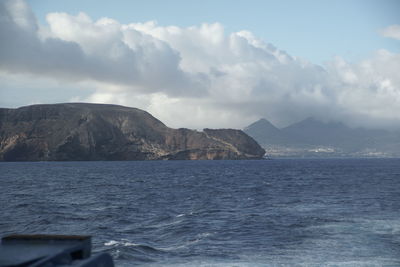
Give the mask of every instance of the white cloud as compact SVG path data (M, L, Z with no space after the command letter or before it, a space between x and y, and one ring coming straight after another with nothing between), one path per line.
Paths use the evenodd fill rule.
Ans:
M385 37L392 38L398 40L400 40L400 25L396 25L396 24L387 27L381 31L381 34Z
M311 116L345 121L353 125L378 125L388 126L399 122L400 106L400 78L396 71L400 68L400 55L381 50L373 57L357 63L350 63L340 58L335 59L323 67L312 64L303 59L291 56L258 38L248 31L226 33L222 25L217 23L189 27L159 26L154 22L123 24L107 17L94 21L83 12L75 16L64 13L52 13L47 15L48 26L38 25L28 6L22 1L0 2L0 39L5 41L0 42L0 70L4 73L16 73L29 79L50 79L60 82L66 82L77 93L73 96L69 95L65 100L99 102L120 104L145 109L172 127L230 127L241 128L261 117L266 117L281 125L287 124ZM27 95L37 96L36 91L28 92L30 86L26 86ZM92 89L86 91L79 93L86 86ZM45 103L46 96L42 95Z

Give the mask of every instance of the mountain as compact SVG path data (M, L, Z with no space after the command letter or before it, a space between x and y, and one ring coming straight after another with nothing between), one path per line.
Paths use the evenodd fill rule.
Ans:
M253 123L244 129L244 133L245 132L259 142L260 144L267 143L271 140L275 143L286 143L286 139L282 133L281 130L276 127L270 122L263 118Z
M292 144L303 145L325 146L336 147L341 149L354 150L362 149L365 144L365 140L369 133L361 129L353 129L348 127L344 124L339 122L323 122L310 117L300 122L291 125L281 130L285 135L289 136ZM371 133L373 137L375 135Z
M400 156L400 133L383 130L378 130L359 128L351 128L344 124L339 122L323 122L313 118L309 118L293 124L281 129L277 128L265 119L261 119L245 128L244 131L251 136L265 148L267 149L267 153L278 155L299 156L379 156Z
M253 159L262 158L265 152L254 140L240 130L224 129L197 131L183 128L179 129L173 129L166 126L160 121L143 110L114 105L75 103L67 103L65 104L39 105L28 106L15 109L0 109L0 160L5 161L99 160L139 160L172 159Z

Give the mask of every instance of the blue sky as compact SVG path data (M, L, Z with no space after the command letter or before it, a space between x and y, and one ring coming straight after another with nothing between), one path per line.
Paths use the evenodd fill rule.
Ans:
M211 0L195 1L173 0L166 1L156 0L137 1L123 0L107 1L85 0L29 0L32 9L41 23L45 23L46 14L52 12L65 12L71 14L84 12L95 20L103 17L107 17L115 19L122 23L143 22L153 20L162 26L174 25L182 27L218 22L222 24L227 32L233 32L241 30L248 30L257 36L292 55L304 58L318 64L330 60L335 56L340 56L352 61L357 61L366 57L375 51L383 48L395 52L400 52L400 46L397 41L380 36L379 31L391 24L400 24L400 0L305 0L301 1L287 0L272 1L264 0Z

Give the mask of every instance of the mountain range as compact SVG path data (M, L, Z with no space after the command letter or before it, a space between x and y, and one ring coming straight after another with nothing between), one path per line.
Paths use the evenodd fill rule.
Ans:
M241 130L229 129L206 129L199 131L184 128L174 129L168 127L145 111L138 109L115 105L76 103L67 103L63 104L35 105L12 109L0 108L0 161L54 161L101 160L164 160L229 159L258 159L264 156L265 150Z
M244 129L245 132L256 140L260 145L264 147L269 155L282 156L299 156L324 157L328 156L339 157L400 157L400 132L393 131L361 128L352 128L340 122L324 122L311 117L304 120L280 129L275 126L266 119L261 119L253 123Z

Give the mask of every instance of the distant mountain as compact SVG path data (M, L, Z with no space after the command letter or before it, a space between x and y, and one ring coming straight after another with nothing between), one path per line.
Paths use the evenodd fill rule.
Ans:
M262 158L265 152L253 139L240 130L228 129L206 129L202 132L183 128L179 129L171 129L145 111L139 109L113 105L73 103L65 104L43 105L36 105L12 109L0 109L0 161L11 161L84 160L122 160L185 159L253 159Z
M272 123L267 120L263 118L253 123L244 129L244 133L245 132L256 140L261 144L264 143L268 143L271 139L275 143L285 143L285 139L283 135L281 130L274 126Z
M400 133L383 130L375 130L360 128L351 128L340 122L323 122L313 118L308 118L304 120L281 129L279 129L265 119L261 119L245 128L244 131L251 136L265 148L268 152L279 155L304 156L400 156Z

